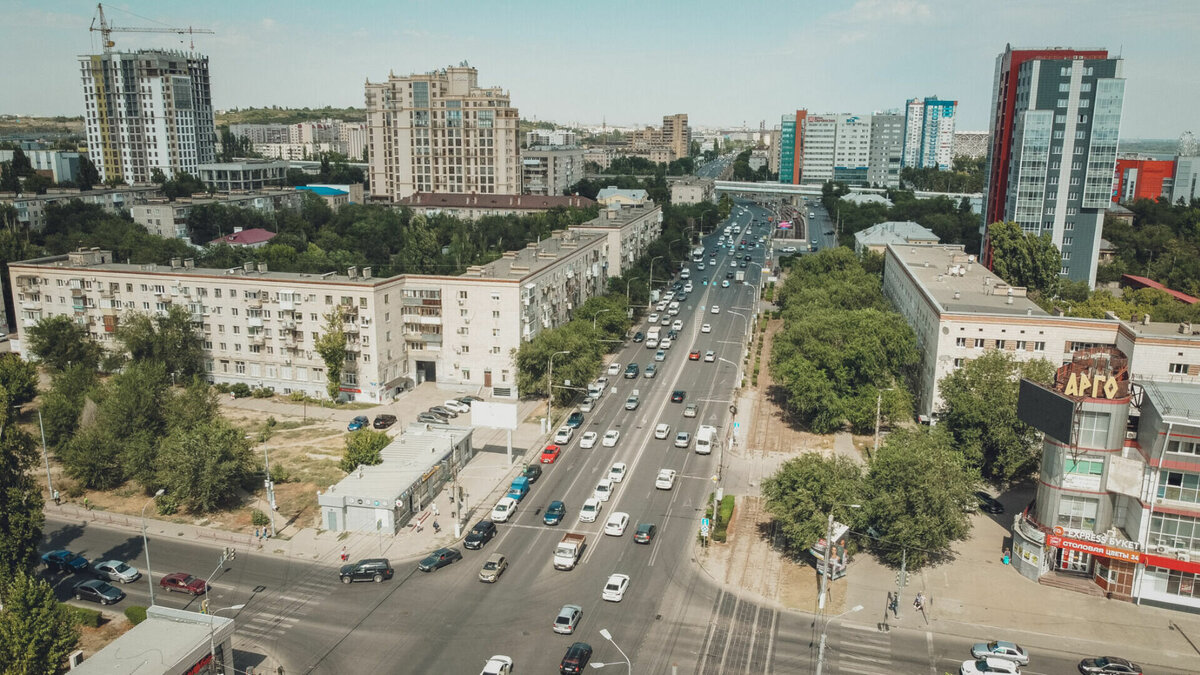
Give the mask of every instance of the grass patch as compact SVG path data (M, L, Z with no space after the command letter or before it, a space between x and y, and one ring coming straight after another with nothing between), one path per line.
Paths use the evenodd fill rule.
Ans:
M732 517L735 505L735 497L732 495L725 495L720 502L718 512L718 517L714 519L712 512L712 506L713 494L710 493L707 503L705 514L713 523L712 539L722 543L726 541L728 524Z

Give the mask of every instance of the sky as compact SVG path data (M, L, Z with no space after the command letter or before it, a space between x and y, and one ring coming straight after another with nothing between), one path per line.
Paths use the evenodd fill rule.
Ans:
M480 85L506 88L523 118L582 125L660 124L663 114L687 113L693 127L774 127L788 111L864 113L902 107L906 98L934 96L958 101L958 130L985 130L996 57L1006 46L1100 48L1124 57L1126 85L1122 138L1175 138L1185 130L1200 131L1200 0L1174 0L1130 4L1127 0L913 0L668 1L496 0L358 0L354 2L230 0L128 0L104 5L110 24L123 27L190 26L215 30L215 35L194 35L195 49L209 56L214 107L363 107L363 83L468 62L479 70ZM99 35L88 30L97 14L94 0L0 0L0 63L8 64L0 91L0 114L81 115L82 95L77 55L99 52ZM188 48L186 36L114 32L117 49Z

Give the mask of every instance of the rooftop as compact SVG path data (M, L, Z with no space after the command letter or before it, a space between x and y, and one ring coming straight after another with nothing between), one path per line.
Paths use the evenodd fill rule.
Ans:
M609 186L600 190L597 195L596 201L602 202L608 198L617 197L622 197L637 201L642 201L648 199L648 194L646 190L642 189L621 189L614 186Z
M940 238L930 230L912 221L888 221L874 225L854 234L856 241L866 246L880 246L888 244L903 244L916 242L927 243L939 243Z
M471 436L474 428L465 426L412 423L390 443L381 450L382 464L361 467L347 476L323 495L328 500L332 495L361 497L384 502L389 506L433 467L446 459L458 442Z
M242 246L258 244L266 242L275 237L276 233L260 228L250 228L217 238L211 241L210 245L226 244L232 246Z
M618 228L651 214L660 212L659 208L654 205L651 200L643 204L613 204L602 209L597 217L573 228L589 230L597 228Z
M1183 422L1195 425L1200 423L1200 385L1177 382L1165 382L1138 380L1144 389L1144 394L1163 415L1165 421Z
M412 196L399 200L399 204L409 206L458 208L479 208L544 210L560 207L571 207L586 208L596 204L593 200L579 196L550 196L503 194L478 194L418 192Z
M228 616L210 615L156 605L146 609L146 619L83 661L82 665L70 671L82 675L160 675L171 670L194 653L201 644L207 657L211 629L219 636L223 640L222 629L235 620Z
M349 191L326 186L308 185L303 186L298 186L294 189L298 191L308 191L320 196L339 196L348 195Z
M560 259L607 235L595 232L570 230L559 230L547 239L530 243L523 249L507 252L500 258L484 265L470 267L460 278L480 278L520 280L556 263Z
M880 195L871 193L852 193L842 197L841 200L860 205L864 204L873 203L883 204L889 207L893 205L891 201Z
M1124 274L1121 281L1123 285L1138 288L1151 288L1163 291L1170 295L1175 299L1189 305L1200 302L1200 300L1187 294L1169 288L1160 283L1146 277Z
M1049 316L1046 312L1026 296L1026 288L1010 286L977 261L974 255L966 255L962 245L920 244L888 244L887 254L896 258L902 263L927 295L939 306L942 313L970 313L1019 316Z

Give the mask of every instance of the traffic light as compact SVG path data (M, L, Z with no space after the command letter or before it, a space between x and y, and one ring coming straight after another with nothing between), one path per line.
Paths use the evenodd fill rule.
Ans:
M897 583L897 587L901 588L907 585L907 573L902 571L897 573L896 578Z

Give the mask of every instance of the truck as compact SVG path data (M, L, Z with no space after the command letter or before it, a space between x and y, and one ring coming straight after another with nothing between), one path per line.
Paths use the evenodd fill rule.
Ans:
M650 292L650 298L652 303L656 303L660 301L661 297L661 293L659 289L655 289Z
M708 425L701 425L697 431L695 451L698 454L702 454L706 455L711 453L716 440L717 433L715 427Z
M735 282L744 282L745 278L745 271L740 269L735 272Z
M574 568L580 557L586 544L586 536L582 534L566 533L555 549L553 560L554 568L560 570L570 570Z
M527 495L530 489L530 482L528 478L524 476L519 476L512 481L507 496L512 498L519 502Z

